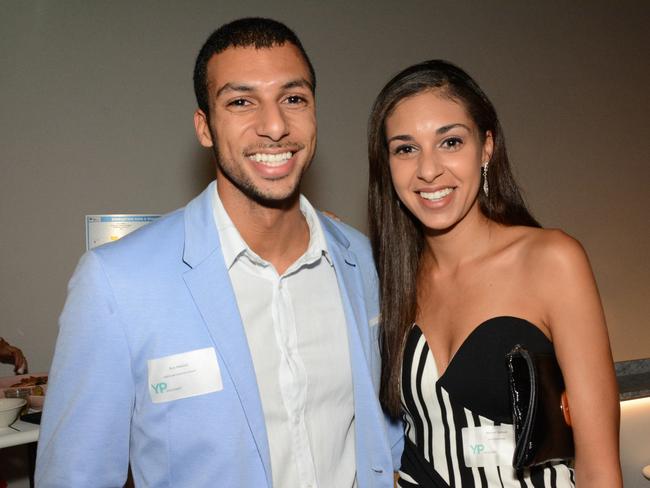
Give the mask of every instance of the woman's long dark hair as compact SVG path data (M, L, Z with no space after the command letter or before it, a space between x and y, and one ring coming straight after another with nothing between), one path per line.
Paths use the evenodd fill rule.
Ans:
M503 133L493 105L473 79L457 66L443 60L431 60L407 68L398 74L382 89L373 106L368 126L369 192L368 201L370 238L379 275L381 324L380 345L382 360L380 399L383 406L393 417L400 414L400 399L399 384L405 337L417 314L417 277L424 244L424 235L420 222L400 204L392 183L388 160L388 148L386 143L385 122L399 101L425 91L434 90L462 104L477 126L482 144L488 130L492 134L494 145L488 173L489 197L479 191L478 198L479 208L484 215L495 222L508 225L540 226L527 209L513 176L508 159Z

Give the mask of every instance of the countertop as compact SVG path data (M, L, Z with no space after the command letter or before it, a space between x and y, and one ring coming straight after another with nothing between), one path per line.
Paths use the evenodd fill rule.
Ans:
M650 358L644 358L644 359L616 362L615 367L619 389L619 397L620 401L646 397L650 397Z

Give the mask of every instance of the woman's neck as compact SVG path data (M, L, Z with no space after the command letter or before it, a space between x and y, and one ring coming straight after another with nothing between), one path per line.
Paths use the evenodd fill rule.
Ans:
M428 269L446 272L453 272L465 264L485 255L491 246L492 231L499 225L484 216L477 207L465 216L462 220L452 227L443 231L435 231L425 230L425 241L423 265Z

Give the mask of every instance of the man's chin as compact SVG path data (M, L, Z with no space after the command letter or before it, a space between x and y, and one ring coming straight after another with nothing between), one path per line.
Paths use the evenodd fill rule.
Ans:
M300 194L299 187L297 186L288 192L263 192L258 190L248 193L247 196L261 206L269 208L280 209L286 209L292 207L299 198Z
M263 207L280 209L289 208L299 199L300 191L299 181L292 184L286 181L282 182L281 181L269 182L264 186L255 185L250 181L243 182L230 179L231 183L249 200Z
M220 175L229 183L225 186L229 186L233 191L237 191L247 199L263 207L280 209L289 208L296 203L300 194L300 188L301 176L295 174L279 177L274 179L266 178L262 178L257 175L246 175L235 172L228 171L229 167L222 165L218 165L218 177Z

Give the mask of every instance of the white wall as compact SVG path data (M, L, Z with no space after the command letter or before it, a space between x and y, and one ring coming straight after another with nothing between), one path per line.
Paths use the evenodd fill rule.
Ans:
M621 431L620 435L621 447L621 462L624 475L624 488L650 488L650 481L643 477L641 470L645 466L650 465L650 398L626 401L621 403Z

